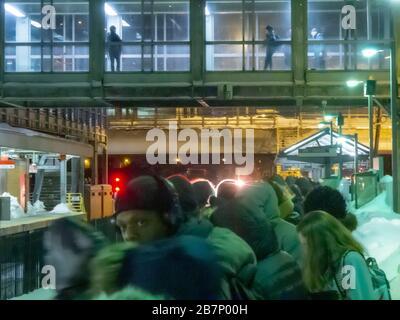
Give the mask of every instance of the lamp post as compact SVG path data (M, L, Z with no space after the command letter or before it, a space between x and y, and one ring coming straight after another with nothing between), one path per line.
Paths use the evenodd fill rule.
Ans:
M371 78L373 77L370 77L365 83L365 89L364 95L368 97L368 108L369 130L369 149L370 147L369 154L369 169L373 168L374 146L374 140L373 119L373 98L376 94L376 81Z
M397 103L398 91L397 76L396 53L396 45L393 39L390 46L390 97L391 103L390 107L391 113L392 135L392 165L393 187L393 209L395 212L399 212L399 189L398 182L399 184L398 169L399 171L398 164L398 116ZM380 51L373 49L363 49L363 55L367 57L371 57L375 55ZM372 153L372 148L369 152ZM394 25L393 30L394 32ZM371 117L370 120L371 123Z

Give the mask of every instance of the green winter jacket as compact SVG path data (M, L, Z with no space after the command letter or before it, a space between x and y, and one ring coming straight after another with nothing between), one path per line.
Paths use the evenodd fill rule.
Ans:
M197 218L193 218L183 225L179 232L179 235L187 235L198 236L206 239L209 244L213 247L223 274L223 278L221 298L229 300L233 298L231 293L230 284L232 278L236 278L247 288L254 292L253 283L257 269L256 262L256 257L252 249L246 242L231 231L224 228L214 227L211 222L205 219ZM253 295L260 297L255 291Z
M254 284L254 288L261 294L263 299L269 300L294 299L304 299L306 296L306 291L302 280L302 276L300 268L294 258L285 251L280 250L277 238L275 234L273 226L264 213L257 210L250 210L240 203L235 199L224 207L217 209L212 216L211 221L215 226L227 228L231 230L248 243L255 253L258 261Z
M279 212L278 200L274 190L270 184L266 182L261 182L245 187L238 191L236 198L240 201L240 203L252 210L258 210L266 215L273 226L277 237L280 249L287 252L297 261L301 264L302 258L302 252L299 237L295 226L279 217L280 210Z

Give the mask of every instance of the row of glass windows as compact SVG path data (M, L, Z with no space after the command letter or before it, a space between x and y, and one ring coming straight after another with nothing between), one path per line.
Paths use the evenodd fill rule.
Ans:
M225 71L290 70L292 66L291 0L206 0L204 9L205 29L205 67L207 71ZM143 72L190 71L190 0L157 0L107 1L104 8L106 19L104 31L106 46L105 59L106 71L119 72ZM89 0L12 0L5 2L5 72L89 72ZM310 0L308 7L309 37L308 54L308 68L317 70L356 69L384 69L389 67L388 52L381 44L380 55L369 59L363 58L361 52L364 47L360 44L343 44L339 40L389 40L391 36L388 7L378 0L337 1L321 0ZM342 24L342 7L349 4L356 8L356 30L344 30ZM42 14L42 8L47 5L53 5L56 11L54 29L43 28L42 20L46 13ZM337 45L325 41L338 40Z

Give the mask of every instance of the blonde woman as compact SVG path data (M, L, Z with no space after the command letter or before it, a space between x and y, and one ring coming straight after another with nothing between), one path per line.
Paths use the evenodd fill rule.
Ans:
M304 256L303 272L304 280L310 292L323 299L335 296L333 299L353 300L373 300L377 299L377 295L374 291L370 273L363 255L364 251L361 245L352 236L349 230L339 221L327 213L322 211L314 211L307 214L302 220L297 227L303 248Z

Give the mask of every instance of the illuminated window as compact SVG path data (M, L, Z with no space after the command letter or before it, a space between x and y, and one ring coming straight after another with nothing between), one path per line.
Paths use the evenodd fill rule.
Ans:
M268 0L236 0L232 1L216 0L208 0L205 7L206 31L206 70L211 71L244 71L267 70L290 70L292 65L291 48L291 1L285 0L276 1Z
M343 1L310 0L308 4L308 38L309 42L308 57L308 65L309 69L321 70L349 70L388 69L390 61L385 57L389 56L389 46L381 43L375 43L372 41L381 40L390 40L391 36L390 19L386 18L390 16L390 7L382 1L371 0ZM354 27L343 27L343 19L350 15L350 11L346 10L342 14L342 9L347 5L351 5L355 10L354 23ZM362 56L362 50L369 46L371 46L379 50L382 50L380 54L372 58L366 58ZM352 42L344 44L344 40Z
M87 72L89 68L89 8L88 1L76 0L57 0L51 1L29 0L15 0L5 2L4 6L5 12L5 72ZM49 29L41 22L45 16L42 12L42 6L51 5L55 8L55 24L53 29L51 23ZM49 22L52 20L44 20Z
M182 0L164 1L160 0L150 1L140 1L108 1L105 5L105 11L107 20L106 39L106 70L116 72L139 72L144 71L155 72L178 71L190 71L189 0ZM110 29L114 27L114 32Z

